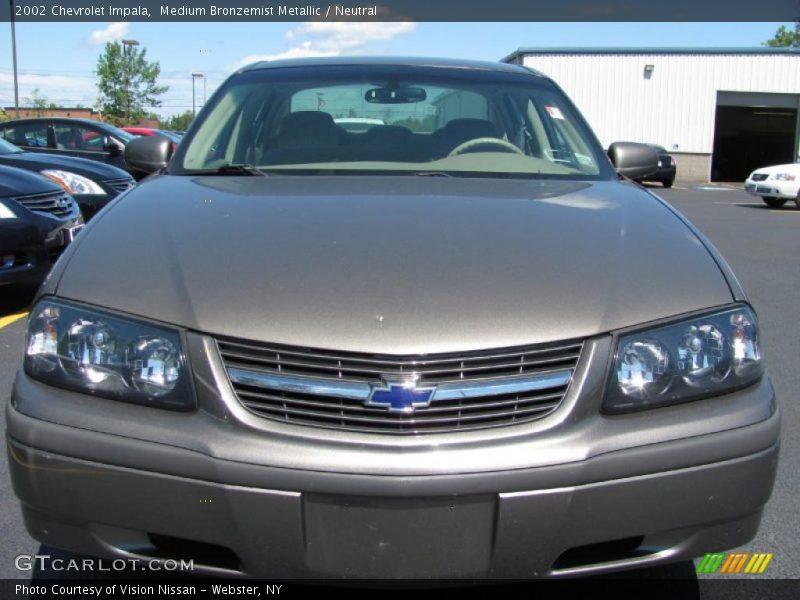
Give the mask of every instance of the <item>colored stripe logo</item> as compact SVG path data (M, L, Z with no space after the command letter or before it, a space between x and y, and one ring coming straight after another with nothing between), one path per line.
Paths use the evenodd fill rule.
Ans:
M733 574L758 574L763 573L772 559L774 553L754 553L745 552L741 553L720 553L706 554L700 563L697 568L697 573L714 574L712 573Z

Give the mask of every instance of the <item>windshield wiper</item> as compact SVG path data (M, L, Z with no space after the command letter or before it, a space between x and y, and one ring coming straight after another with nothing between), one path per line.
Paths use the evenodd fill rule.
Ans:
M217 169L216 173L223 175L257 176L264 176L266 174L251 164L228 164L222 166Z

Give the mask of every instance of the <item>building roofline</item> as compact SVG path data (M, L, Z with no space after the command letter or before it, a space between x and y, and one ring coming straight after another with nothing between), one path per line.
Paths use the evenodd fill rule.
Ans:
M25 110L29 111L40 110L38 111L60 110L75 110L90 111L94 113L99 113L100 111L96 109L91 107L79 106L59 106L51 108L44 108L40 109L35 107L29 106L20 106L19 109L21 111ZM3 107L0 107L1 109L6 111L10 110L14 110L17 108L14 106L7 106Z
M800 56L800 48L785 47L650 47L521 47L500 60L509 63L525 55L787 55Z

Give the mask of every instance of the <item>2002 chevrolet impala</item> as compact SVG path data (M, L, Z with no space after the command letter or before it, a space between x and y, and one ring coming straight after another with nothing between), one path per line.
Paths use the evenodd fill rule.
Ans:
M25 357L6 413L11 472L29 533L48 545L103 557L193 558L199 573L262 577L469 578L551 577L609 571L682 560L751 541L773 486L778 453L779 415L772 387L761 363L757 317L727 264L706 239L666 203L623 176L642 177L658 168L653 150L633 143L613 144L607 156L575 107L551 79L521 66L412 59L347 59L260 63L233 73L208 103L173 156L168 140L138 139L125 150L130 165L159 174L115 200L70 247L40 291L31 312ZM374 125L354 133L336 124L335 118L372 119Z

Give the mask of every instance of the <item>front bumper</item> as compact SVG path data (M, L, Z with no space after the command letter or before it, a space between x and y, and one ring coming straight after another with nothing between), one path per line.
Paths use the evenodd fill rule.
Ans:
M196 573L275 578L530 578L599 573L684 559L745 544L757 531L762 508L771 494L777 463L780 418L769 379L728 396L621 417L591 417L570 445L569 426L562 423L557 437L543 430L527 450L551 464L511 469L513 439L461 450L447 458L447 449L396 447L387 455L365 443L355 450L344 444L323 444L245 430L230 413L220 422L205 410L204 391L199 390L201 410L193 414L168 413L56 390L19 375L7 413L9 466L30 535L49 545L101 557L194 559ZM584 408L592 414L594 384L604 368L580 369L572 395L583 393ZM459 458L491 455L502 468L468 467ZM204 372L195 353L195 365L209 394L214 376ZM570 461L558 451L563 445L579 448ZM385 464L383 473L371 465Z
M767 180L757 182L750 179L745 181L745 191L752 195L762 197L771 197L789 199L795 199L798 194L798 182L777 181Z
M78 218L61 221L44 217L35 216L33 220L15 219L3 223L3 228L0 234L0 286L7 284L38 284L45 278L53 263L71 241L70 229L82 224L82 220ZM3 257L13 256L13 262L4 268Z

